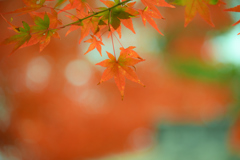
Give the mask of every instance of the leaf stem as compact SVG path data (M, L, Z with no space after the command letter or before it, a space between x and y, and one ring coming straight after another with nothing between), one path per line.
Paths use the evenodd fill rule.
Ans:
M124 48L120 41L114 33L113 34L118 41L120 45Z
M64 28L71 25L78 23L84 20L92 17L96 15L104 12L109 11L116 7L120 5L122 5L132 0L128 0L121 2L111 7L101 11L97 12L94 13L88 16L83 18L71 23L65 25L59 28Z
M114 45L112 34L112 30L111 32L111 37L112 43L114 54L115 59L116 59L116 55Z
M69 14L79 19L77 16L67 11L60 9L50 7L46 6L42 6L46 8L58 10Z
M113 33L111 29L111 24L110 26L111 22L111 10L109 10L109 17L108 22L109 30L111 33L111 38L113 49L115 60L116 58L116 56L114 44L112 35Z

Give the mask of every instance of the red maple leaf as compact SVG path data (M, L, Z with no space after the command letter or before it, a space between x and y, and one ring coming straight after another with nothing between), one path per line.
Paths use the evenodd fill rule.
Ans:
M103 73L102 77L99 83L100 84L103 82L108 80L114 77L115 82L121 94L123 100L124 95L125 83L125 77L130 80L137 83L141 84L143 86L145 85L140 81L135 72L131 67L132 66L133 66L140 62L144 61L144 59L137 59L132 53L128 52L131 51L131 47L130 49L122 49L122 50L118 59L117 61L116 59L111 53L107 52L109 59L107 59L101 62L96 64L107 68Z
M92 38L85 41L83 42L86 42L91 43L91 44L88 49L84 54L84 55L96 48L102 57L101 49L101 45L104 45L102 41L101 40L97 40L95 36L91 35Z

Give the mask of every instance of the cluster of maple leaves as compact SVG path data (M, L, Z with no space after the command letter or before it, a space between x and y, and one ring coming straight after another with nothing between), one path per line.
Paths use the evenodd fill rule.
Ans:
M208 5L222 5L227 4L221 0L174 0L170 3L168 3L164 0L140 0L145 7L141 9L139 8L135 8L136 1L130 0L99 0L107 7L101 7L93 10L90 5L84 0L22 0L26 6L11 12L1 14L5 21L12 27L9 28L16 32L16 34L4 40L1 44L15 44L15 45L11 54L20 48L30 46L39 43L41 52L49 43L52 37L60 38L58 31L63 28L70 27L66 34L67 35L74 30L81 29L81 34L79 44L85 37L90 36L90 39L83 42L91 43L88 49L85 53L85 55L96 48L102 57L101 46L105 44L102 41L102 35L108 31L108 37L112 37L116 31L121 39L121 23L135 34L135 31L132 23L132 19L141 17L145 26L147 22L162 35L153 18L164 19L157 7L166 7L175 8L175 5L185 6L185 27L191 22L197 13L209 24L214 27L214 25L211 19L210 12ZM123 99L125 84L125 78L144 86L137 76L134 70L137 63L144 61L134 50L135 46L130 46L126 48L122 46L120 49L120 54L118 59L116 59L115 49L114 51L114 55L108 52L107 51L108 59L96 64L107 68L104 72L100 81L99 84L114 77L117 86ZM3 14L11 14L9 13L28 14L33 18L34 24L30 25L24 21L22 22L23 26L21 27L16 26L6 19L4 18ZM63 25L61 20L58 18L58 14L62 12L66 13L68 17L72 20L72 23ZM240 12L240 5L236 6L236 7L224 10L227 11ZM52 7L47 5L46 1L56 1L55 6ZM52 12L42 12L38 10L42 8L50 9ZM76 10L76 15L73 14L67 10ZM240 23L240 20L234 24L235 25ZM64 5L66 5L60 9L59 8Z

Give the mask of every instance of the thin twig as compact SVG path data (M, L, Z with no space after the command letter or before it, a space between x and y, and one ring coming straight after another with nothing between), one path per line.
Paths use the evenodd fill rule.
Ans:
M79 18L75 15L67 11L61 9L49 7L47 6L42 6L46 8L58 10L69 14L79 19L80 21L80 18Z
M120 41L114 33L113 34L120 44L123 48L124 48Z

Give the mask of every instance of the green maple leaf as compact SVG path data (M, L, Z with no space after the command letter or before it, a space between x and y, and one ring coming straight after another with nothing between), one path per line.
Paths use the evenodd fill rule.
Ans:
M130 12L128 9L128 7L124 6L118 6L116 7L111 9L111 13L107 12L104 12L100 14L98 14L98 16L102 16L101 21L109 20L109 15L110 17L110 23L112 27L116 30L118 29L121 24L121 20L124 20L129 19L136 16L136 10L135 12L131 10ZM105 0L101 0L101 2L105 4L108 8L102 7L98 9L103 10L105 10L116 5L121 2L118 0L114 0L114 3L113 1Z
M3 44L11 44L16 43L12 52L11 53L11 54L15 52L18 49L24 44L28 42L30 40L31 36L30 31L30 27L27 23L23 21L22 24L23 22L23 27L16 28L13 30L19 34L14 35L9 38L5 39L2 43ZM8 23L10 23L9 21Z
M52 36L56 36L54 37L59 38L59 36L56 31L58 30L56 29L49 29L50 21L50 20L47 14L45 14L43 19L39 17L36 16L34 19L34 21L35 25L31 27L31 29L32 37L33 37L29 43L31 45L35 44L39 42L40 44L40 51L41 51L49 44L51 37Z
M33 26L32 29L33 33L36 32L42 32L40 31L44 32L49 28L50 20L47 14L45 14L44 17L44 19L43 19L39 17L35 17L34 22L36 25L37 26Z

